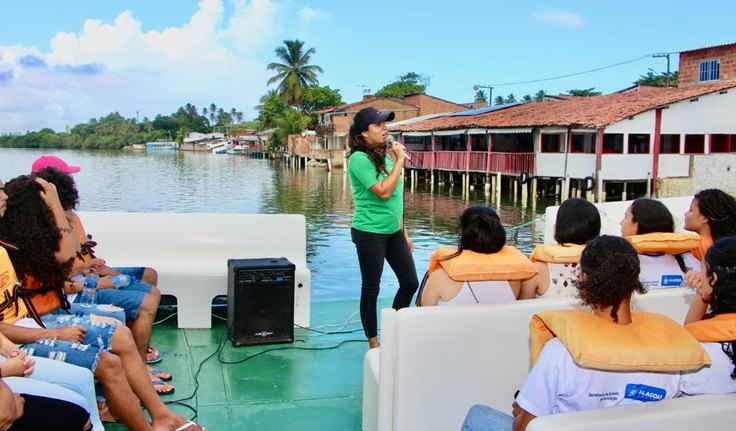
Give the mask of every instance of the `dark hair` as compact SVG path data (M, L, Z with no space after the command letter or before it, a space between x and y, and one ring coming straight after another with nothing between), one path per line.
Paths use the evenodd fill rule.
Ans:
M22 175L6 183L4 189L8 197L5 215L0 220L0 238L16 246L17 250L9 247L8 252L19 280L23 281L29 275L42 284L44 289L53 289L60 292L72 266L73 258L60 264L55 255L59 248L61 234L56 224L53 214L40 195L42 188L35 180L35 176Z
M630 297L634 292L647 293L639 280L640 264L636 250L628 241L620 237L607 235L602 235L587 244L581 255L580 265L583 275L575 282L578 289L578 296L581 300L582 304L600 308L611 306L611 316L614 322L618 322L618 312L621 302Z
M638 223L637 228L637 234L641 235L650 233L661 232L670 233L674 232L674 220L672 215L668 208L661 202L657 200L645 198L641 198L633 201L631 205L632 221Z
M736 313L736 236L728 236L717 240L708 250L704 258L707 264L706 274L709 278L716 274L716 280L712 283L713 290L711 296L710 307L711 311L706 318L714 317L719 314ZM721 342L722 349L731 360L734 365L734 369L731 374L731 378L736 380L736 341Z
M707 218L712 238L715 241L723 237L736 235L736 199L723 191L718 189L705 189L694 195L700 212L703 216Z
M554 238L557 243L562 244L566 243L583 245L596 238L600 234L601 222L599 211L594 205L585 199L577 198L572 198L562 202L557 213L556 220Z
M350 151L347 157L349 158L353 153L360 151L364 152L372 162L375 167L377 178L381 173L388 175L388 171L386 169L386 146L382 145L376 146L372 146L367 143L361 133L356 131L353 125L351 125L349 131L348 142L350 149Z
M55 185L61 205L64 210L75 210L79 203L79 195L73 178L71 175L52 167L47 167L38 171L35 175Z
M498 215L492 208L484 205L475 205L466 209L460 217L460 234L458 242L458 247L459 251L466 250L487 254L495 253L501 250L506 244L506 233Z

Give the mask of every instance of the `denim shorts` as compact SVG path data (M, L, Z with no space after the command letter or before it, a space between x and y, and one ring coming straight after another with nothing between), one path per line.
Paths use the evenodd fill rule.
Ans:
M125 320L135 320L145 297L147 293L134 290L128 290L109 288L111 289L96 289L95 300L96 304L110 304L122 308L125 315ZM79 295L75 299L76 303L81 295ZM103 312L98 314L106 315Z
M128 275L133 279L129 285L120 287L119 290L138 291L146 293L150 293L153 287L151 284L145 283L141 281L143 274L145 270L145 267L114 267L112 269L122 274Z
M80 317L67 314L60 309L40 317L46 328L53 329L77 325L85 327L86 331L84 339L80 342L73 342L50 339L40 339L30 343L26 343L21 346L29 355L43 357L68 363L86 368L92 371L96 368L101 352L110 350L112 336L117 326L117 322L93 323L90 319L90 315L84 315Z
M90 307L85 307L78 303L77 298L71 303L69 311L72 315L79 311L84 314L91 314L113 318L123 323L126 323L126 317L124 309L110 304L95 304Z

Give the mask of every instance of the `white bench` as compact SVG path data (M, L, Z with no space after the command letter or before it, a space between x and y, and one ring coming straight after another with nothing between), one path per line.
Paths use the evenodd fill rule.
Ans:
M509 413L514 393L522 384L528 373L530 360L528 324L533 314L544 310L580 308L575 299L526 299L509 304L406 308L399 311L384 309L381 313L380 348L369 350L364 357L363 431L459 430L468 409L474 404L484 404ZM634 309L662 313L682 322L687 311L692 294L685 287L655 291L634 298ZM700 422L707 423L708 417L701 417ZM589 428L576 429L600 429L588 423ZM573 429L562 427L555 429Z
M301 326L310 326L310 288L311 274L307 267L306 250L306 223L303 214L233 214L175 213L95 212L78 212L85 229L99 243L94 252L111 266L146 266L154 268L158 273L158 286L162 294L174 295L177 300L178 328L211 328L211 304L215 296L227 294L227 259L285 257L296 266L295 276L294 321Z

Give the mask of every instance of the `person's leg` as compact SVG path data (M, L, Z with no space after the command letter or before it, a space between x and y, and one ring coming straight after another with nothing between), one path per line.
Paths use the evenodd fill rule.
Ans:
M90 307L85 307L77 302L78 297L70 305L69 313L73 315L80 311L83 314L94 314L96 315L110 317L120 321L121 323L125 323L126 319L124 310L120 307L111 304L97 303Z
M512 431L513 417L487 406L478 404L471 407L467 414L461 429L463 431Z
M361 274L362 283L361 288L360 308L361 320L371 348L378 346L377 337L377 299L380 287L380 280L383 269L388 235L377 234L362 231L352 228L351 233L352 240L356 247Z
M419 283L415 265L412 255L402 231L399 231L390 236L386 250L386 259L399 280L399 288L394 298L392 307L397 310L407 307L411 304L412 299L418 288Z
M111 340L111 352L119 358L125 373L128 383L135 394L148 411L152 420L152 429L157 430L170 430L185 424L187 420L169 410L162 401L151 384L148 372L145 364L138 352L130 330L123 326L118 326L113 333ZM192 426L187 430L194 431L202 428L198 426ZM118 411L112 410L116 415Z
M99 360L95 369L94 374L102 386L110 410L129 430L142 430L146 431L151 429L150 425L139 406L139 401L128 382L125 371L119 358L113 354L108 352L102 352L99 356Z
M24 412L23 416L14 422L8 431L45 431L49 430L62 431L80 431L86 429L89 423L89 413L81 407L69 402L62 400L27 394L20 394L24 400Z
M49 359L37 357L35 360L34 372L27 377L31 379L46 382L60 386L76 393L83 397L85 401L84 407L89 411L94 431L104 431L97 406L93 375L91 371L83 367Z

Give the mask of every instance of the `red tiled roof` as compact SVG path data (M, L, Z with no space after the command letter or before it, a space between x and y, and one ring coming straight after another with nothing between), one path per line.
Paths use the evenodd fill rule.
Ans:
M407 105L416 108L417 106L409 103L400 98L378 97L372 97L368 99L363 99L359 101L335 106L326 108L316 111L316 113L320 114L348 110L353 107L364 104L369 104L372 102L379 100L389 100L401 104Z
M697 48L681 51L678 53L687 53L691 52L696 51L713 48L719 48L728 46L732 46L736 45L736 43L731 42L733 43L728 43L717 45L709 46L705 47Z
M736 80L716 84L666 88L644 86L637 91L588 97L576 97L555 102L528 103L472 116L446 116L397 127L389 126L389 130L403 132L445 130L476 127L487 128L553 126L568 126L600 128L649 110L665 105L729 88L736 87Z

